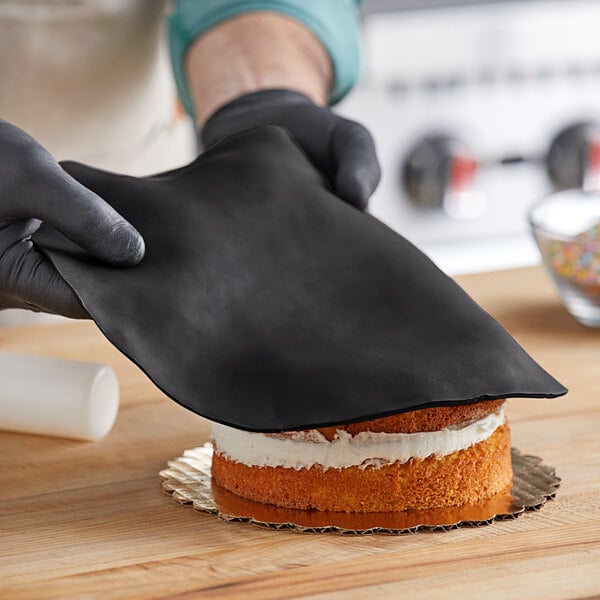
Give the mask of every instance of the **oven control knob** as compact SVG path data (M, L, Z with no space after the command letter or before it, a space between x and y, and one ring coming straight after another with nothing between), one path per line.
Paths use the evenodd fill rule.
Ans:
M402 180L404 188L415 205L424 209L445 211L449 216L458 219L475 219L484 212L486 205L484 195L475 187L479 164L473 153L463 144L452 137L441 135L433 135L424 138L411 149L407 156L402 169Z
M592 123L580 123L568 127L563 130L555 137L550 146L547 157L547 167L550 178L556 189L582 188L588 190L595 190L600 189L600 125Z

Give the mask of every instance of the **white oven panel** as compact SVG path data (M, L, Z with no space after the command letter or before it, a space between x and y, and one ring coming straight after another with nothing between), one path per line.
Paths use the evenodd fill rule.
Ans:
M565 127L587 124L562 140L553 155L557 181L581 181L581 185L598 185L600 138L595 127L600 121L600 1L533 1L367 14L364 27L365 67L361 84L339 107L341 112L368 125L375 137L384 175L370 206L372 213L426 250L442 268L454 273L530 264L538 260L527 229L526 210L533 200L557 186L548 175L547 158L552 142ZM412 185L407 185L407 162L411 164L410 178Z

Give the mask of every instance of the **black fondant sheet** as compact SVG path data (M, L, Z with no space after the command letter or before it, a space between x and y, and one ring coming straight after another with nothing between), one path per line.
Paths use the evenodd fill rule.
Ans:
M99 171L74 162L63 165L72 176L107 200L143 234L147 253L141 265L124 270L98 263L51 228L43 228L34 240L44 250L108 339L146 372L159 387L180 404L212 420L252 431L278 431L358 421L421 408L507 397L556 397L567 391L535 362L514 339L413 245L373 217L347 205L329 192L322 178L283 129L265 126L232 136L182 169L146 178L135 178Z

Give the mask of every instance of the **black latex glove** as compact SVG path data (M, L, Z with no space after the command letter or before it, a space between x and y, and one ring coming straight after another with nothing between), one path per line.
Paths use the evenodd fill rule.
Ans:
M205 148L209 148L231 134L260 125L277 125L287 129L315 165L327 178L333 191L345 201L361 209L366 209L370 197L379 183L380 169L373 140L367 129L358 123L338 116L328 108L319 107L304 95L288 90L265 90L242 96L222 107L209 118L202 132L202 140Z
M144 242L139 233L104 200L69 176L46 150L22 130L0 119L0 308L25 308L39 312L48 312L76 318L87 318L87 314L76 299L71 289L30 239L44 220L99 259L114 265L131 266L143 259Z

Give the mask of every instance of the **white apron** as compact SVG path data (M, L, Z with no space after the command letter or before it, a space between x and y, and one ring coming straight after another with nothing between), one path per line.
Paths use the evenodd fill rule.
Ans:
M75 159L98 167L130 174L147 174L181 166L194 155L194 138L190 120L177 110L176 95L166 44L166 0L0 0L0 117L24 129L44 146L58 159Z

